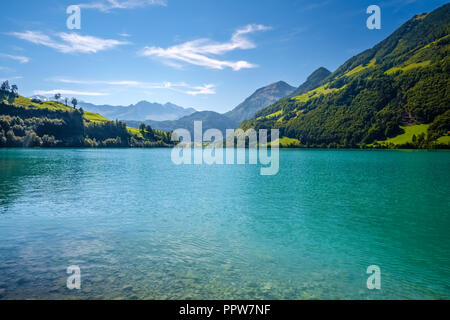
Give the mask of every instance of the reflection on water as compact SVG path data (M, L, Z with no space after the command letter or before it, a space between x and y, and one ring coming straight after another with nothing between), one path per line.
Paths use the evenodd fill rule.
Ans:
M446 299L450 298L450 213L448 195L450 191L450 152L355 151L285 150L280 151L280 173L275 176L260 176L258 166L174 166L170 160L170 150L161 149L143 150L0 150L0 298L101 299L288 299ZM66 268L71 265L79 265L82 273L82 291L71 291L66 288ZM368 291L366 267L373 264L380 265L382 274L382 291Z

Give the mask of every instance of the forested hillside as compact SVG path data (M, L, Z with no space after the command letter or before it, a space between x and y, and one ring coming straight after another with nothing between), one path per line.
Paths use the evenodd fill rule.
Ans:
M450 59L449 55L450 43L450 3L430 13L417 15L402 26L389 37L374 47L350 59L316 87L303 94L283 99L257 113L254 118L241 124L241 128L279 128L281 136L296 140L298 145L309 147L397 147L420 148L445 148L449 146L450 114Z
M117 121L111 121L98 114L88 112L54 101L43 102L36 99L29 99L18 95L16 86L9 87L8 83L4 82L0 91L0 147L148 147L169 146L173 143L169 140L172 134L154 130L148 126L143 126L139 129L128 128L125 123Z

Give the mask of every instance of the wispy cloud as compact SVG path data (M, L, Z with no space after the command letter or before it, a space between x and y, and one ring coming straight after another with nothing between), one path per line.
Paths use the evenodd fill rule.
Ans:
M299 12L304 12L308 11L313 10L324 7L331 3L331 0L323 0L325 1L321 1L311 2L307 4L300 4L301 8L300 8Z
M13 72L14 70L8 67L0 66L0 71L7 72Z
M207 84L199 86L190 85L184 82L146 82L130 80L118 80L114 81L110 80L107 81L103 80L81 80L62 78L54 78L50 81L54 81L67 84L90 85L96 85L119 86L132 88L147 89L167 89L186 94L195 96L198 95L210 95L216 93L215 89L215 85L211 84Z
M21 76L14 76L12 77L4 78L0 78L0 81L4 81L9 80L7 81L18 80L23 79L23 77Z
M197 95L206 95L215 94L215 86L211 84L208 85L198 86L191 88L193 89L186 92L186 93L190 95L196 96Z
M35 90L34 93L36 95L52 95L57 94L66 95L87 96L104 96L108 95L108 93L94 92L76 91L72 90L59 89L55 89L53 90Z
M20 56L7 54L0 53L0 56L3 57L15 60L20 62L21 63L28 63L30 60L30 58L24 56Z
M74 33L56 33L57 40L39 31L26 31L24 32L14 32L10 34L20 39L28 41L32 43L49 47L63 53L96 53L100 51L111 49L117 46L128 44L128 42L111 39L106 39L90 36L85 36Z
M115 9L132 9L144 7L153 5L158 6L167 6L167 0L101 0L99 1L95 1L91 3L83 3L78 5L82 8L89 9L96 9L105 12Z
M216 59L211 56L221 55L238 49L245 50L252 49L257 46L245 36L258 31L265 31L271 28L263 25L251 24L235 31L231 37L230 41L221 43L211 41L210 39L198 39L170 47L166 49L158 47L146 47L138 54L148 57L159 58L173 67L179 66L178 62L186 63L209 68L221 70L228 67L236 71L247 68L253 68L257 66L246 61L229 61Z

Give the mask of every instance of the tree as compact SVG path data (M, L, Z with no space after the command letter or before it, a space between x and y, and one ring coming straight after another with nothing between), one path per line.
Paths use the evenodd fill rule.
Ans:
M142 122L139 126L139 130L142 132L144 132L146 129L146 125L143 123Z
M15 84L14 83L11 87L11 91L15 96L18 92L18 86Z
M68 99L69 98L65 97L64 100L66 107L68 104Z
M72 98L72 101L71 102L74 107L75 109L78 103L77 99L76 98Z
M6 81L3 82L1 86L1 90L4 91L9 91L10 89L9 83L7 79Z
M60 97L61 99L61 94L60 93L56 93L54 96L57 102L58 101L59 102Z

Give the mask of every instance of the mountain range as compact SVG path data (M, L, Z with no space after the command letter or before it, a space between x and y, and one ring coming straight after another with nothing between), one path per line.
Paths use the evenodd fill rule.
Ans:
M123 121L130 120L154 120L158 121L171 120L175 120L196 112L196 110L192 108L184 108L171 103L162 104L145 101L141 101L137 103L127 106L97 105L85 102L79 102L79 107L81 107L85 110L90 112L99 113L110 119L118 119Z
M222 114L212 111L206 111L196 112L176 120L168 121L155 121L151 120L141 121L126 121L130 127L138 128L142 121L146 124L157 130L170 131L181 128L186 129L193 133L194 121L202 121L203 131L214 128L218 129L224 133L226 129L234 129L238 127L241 122L247 119L251 119L255 113L293 92L295 88L282 81L277 82L256 90L253 94L240 104L229 112Z
M194 129L194 121L202 121L202 126L203 132L209 129L216 129L220 130L225 135L226 129L233 129L236 127L234 122L227 117L219 113L211 111L202 111L200 112L196 112L192 114L177 120L167 121L157 121L147 120L142 123L149 125L154 129L168 132L173 131L177 129L184 129L188 130L193 137ZM138 128L142 122L140 121L126 121L127 125L130 127Z

